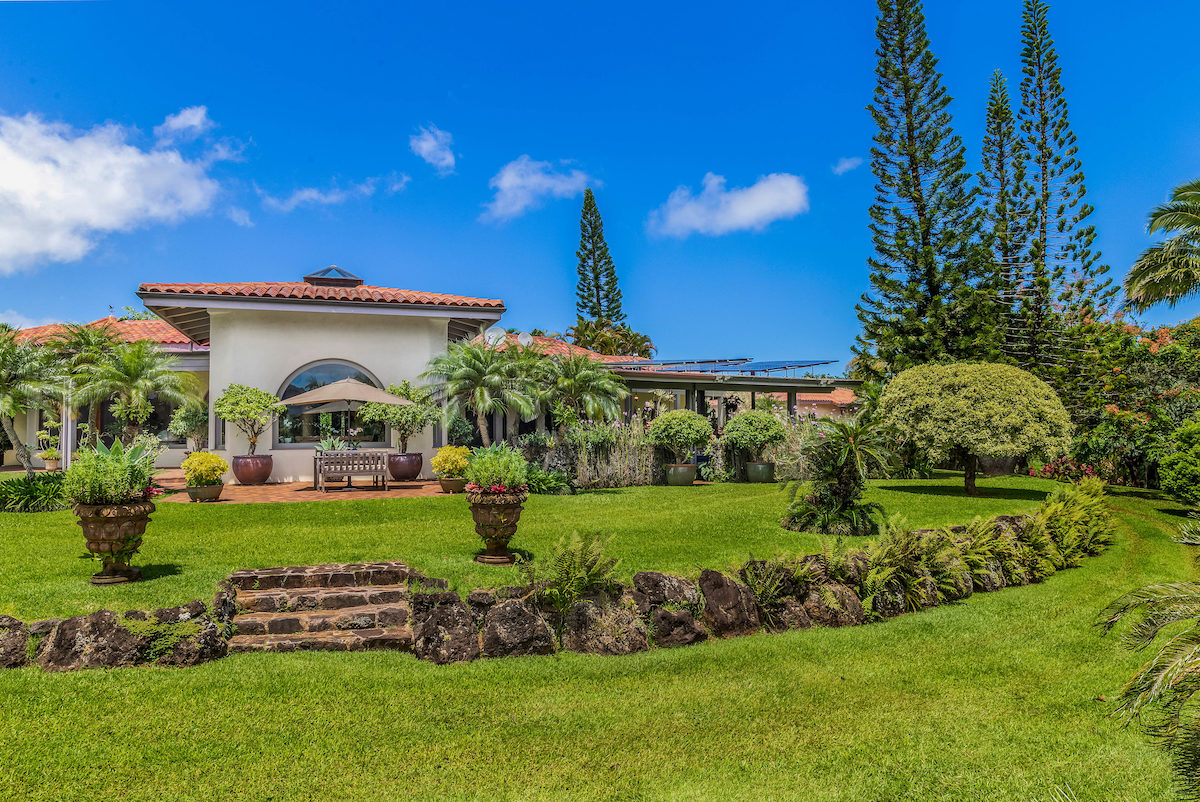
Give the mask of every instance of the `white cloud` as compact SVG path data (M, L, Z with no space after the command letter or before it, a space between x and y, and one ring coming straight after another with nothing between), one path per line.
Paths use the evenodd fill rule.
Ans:
M47 318L37 319L31 318L15 310L9 309L0 310L0 323L5 323L17 329L22 329L57 322L55 318Z
M386 180L386 191L390 194L402 192L406 189L412 177L405 173L392 173Z
M200 106L186 107L175 114L168 116L161 125L154 127L154 134L161 143L168 144L175 141L184 141L193 139L205 133L213 128L215 124L208 116L206 106Z
M556 172L550 162L534 161L526 154L505 165L488 183L496 192L491 202L486 205L486 211L480 216L480 220L506 220L519 216L540 203L544 197L567 198L581 194L590 183L595 183L587 174L577 169L568 171Z
M323 190L312 187L298 188L286 197L275 197L256 187L264 208L274 211L288 213L301 206L338 205L355 198L368 197L375 192L377 179L371 178L359 184L344 188L334 188Z
M254 223L246 209L234 206L227 209L227 216L232 222L241 227L253 227Z
M29 114L20 117L0 116L0 276L43 262L70 262L84 257L105 233L131 230L154 222L172 222L207 211L220 187L207 173L213 162L224 157L222 153L211 153L191 161L178 151L162 146L146 151L128 141L136 132L116 124L104 124L82 131Z
M688 186L681 186L673 191L664 205L651 213L648 223L649 230L659 234L683 238L695 233L714 236L742 230L761 230L775 220L792 218L809 210L808 189L800 177L783 172L764 176L751 186L729 190L725 188L726 178L709 172L703 179L703 191L694 196Z
M440 175L448 175L454 172L455 164L455 156L452 150L453 139L450 133L442 130L431 124L420 128L418 133L410 136L410 147L412 152L434 167Z
M838 161L831 169L834 174L840 176L857 168L863 163L863 159L859 157L841 157Z

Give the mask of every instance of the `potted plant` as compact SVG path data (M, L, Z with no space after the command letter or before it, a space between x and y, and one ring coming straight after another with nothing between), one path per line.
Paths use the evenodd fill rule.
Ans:
M129 446L124 446L118 440L109 448L101 444L77 452L71 466L63 477L63 497L71 504L82 528L88 551L102 562L102 570L91 578L92 584L113 584L141 579L141 571L128 563L139 549L151 514L155 511L150 484L154 471L154 462L161 448L156 442L139 439Z
M670 451L676 461L667 465L667 484L674 486L691 486L695 481L697 466L686 462L694 451L704 446L713 436L712 427L707 418L690 410L680 409L663 413L652 422L647 433L647 440Z
M207 446L209 419L209 412L207 404L198 400L192 400L175 409L168 425L168 431L178 437L184 438L185 442L190 440L194 451L200 452L205 450Z
M36 455L44 462L46 471L58 471L61 464L61 455L58 448L60 441L58 430L62 425L56 421L48 421L45 429L37 431L38 442L42 450Z
M731 445L749 453L751 459L746 464L747 482L762 483L774 481L774 462L763 461L763 454L769 446L783 442L788 434L783 423L776 415L760 410L747 410L731 418L724 429L725 440Z
M223 476L229 469L228 463L220 456L206 452L196 451L183 460L181 467L184 473L187 493L193 502L210 502L218 500L223 488Z
M471 455L471 450L463 446L447 446L440 449L431 461L431 465L439 480L442 491L450 494L464 492L467 481L464 477Z
M232 457L232 470L239 483L250 485L263 484L269 479L273 466L272 455L255 455L257 443L262 434L270 429L275 419L286 411L286 405L277 397L265 391L239 384L231 384L215 402L213 408L217 415L225 421L234 424L248 439L248 454Z
M408 453L408 442L438 420L439 414L430 392L406 380L389 386L387 392L413 402L408 405L373 403L364 404L358 411L360 420L384 422L389 426L399 445L399 452L388 456L389 474L397 481L412 481L419 476L423 467L423 453Z
M516 559L507 546L515 532L528 494L527 477L528 465L519 452L504 444L497 444L485 449L480 449L475 452L465 470L466 492L476 531L485 542L485 551L474 559L478 562L486 564L511 565Z

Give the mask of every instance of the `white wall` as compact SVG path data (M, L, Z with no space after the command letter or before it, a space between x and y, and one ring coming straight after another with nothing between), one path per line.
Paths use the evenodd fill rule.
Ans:
M405 379L417 381L430 358L446 349L448 318L295 311L215 310L210 310L211 338L209 383L210 404L231 384L243 384L275 394L281 391L283 382L299 368L321 360L343 360L363 367L385 385ZM307 481L312 479L313 444L273 447L274 434L262 436L255 452L274 456L272 482ZM212 450L226 458L247 453L248 441L233 424L225 424L225 448ZM431 429L410 441L409 451L425 453L424 476L431 476L429 462L433 454ZM225 481L235 481L230 473ZM217 441L210 435L210 446Z

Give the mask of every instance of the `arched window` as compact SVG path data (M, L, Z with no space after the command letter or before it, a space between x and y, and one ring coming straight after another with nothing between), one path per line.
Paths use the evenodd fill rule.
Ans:
M354 409L358 404L335 402L320 406L288 407L286 414L279 418L276 427L276 446L286 448L291 445L310 447L328 436L356 442L365 447L386 447L387 428L383 423L359 421ZM278 394L285 403L289 398L325 385L348 378L382 388L378 379L362 367L346 361L325 360L304 365L284 382Z

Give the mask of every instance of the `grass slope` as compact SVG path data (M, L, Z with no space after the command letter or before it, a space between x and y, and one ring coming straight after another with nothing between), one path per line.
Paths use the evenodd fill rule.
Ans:
M143 669L47 675L31 668L0 673L0 791L25 799L67 799L117 795L124 799L481 798L693 799L1047 799L1067 789L1079 799L1156 800L1170 797L1165 759L1111 717L1114 694L1141 661L1092 629L1095 612L1115 595L1141 584L1190 576L1186 550L1168 539L1177 519L1171 505L1125 491L1114 498L1121 530L1111 551L1036 586L1012 589L876 625L750 637L620 658L565 655L436 667L400 654L241 655L189 670ZM234 566L398 556L466 586L510 579L447 555L476 547L464 533L457 499L271 507L166 507L155 519L144 560L182 568L127 590L111 606L176 602L211 592L211 581ZM782 502L776 490L727 485L696 490L656 488L533 500L519 542L535 553L564 530L595 527L609 531L628 571L649 567L681 571L736 562L748 552L814 548L816 539L776 528ZM105 594L80 585L92 567L63 558L70 517L48 514L2 520L0 610L32 616L94 608ZM885 482L873 496L921 527L1028 508L1048 484L1019 478L985 483L992 496L973 501L948 493L953 477L928 482ZM39 594L37 573L49 576Z

